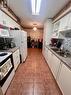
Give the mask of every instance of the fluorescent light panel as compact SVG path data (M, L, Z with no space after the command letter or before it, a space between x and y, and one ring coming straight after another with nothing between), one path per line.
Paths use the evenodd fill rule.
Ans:
M40 8L41 4L41 0L31 0L32 11L32 15L39 15Z
M36 14L39 15L41 4L41 0L37 0L36 7Z
M36 7L35 9L36 5L35 7L36 1L37 0L31 0L32 12L33 15L35 15Z

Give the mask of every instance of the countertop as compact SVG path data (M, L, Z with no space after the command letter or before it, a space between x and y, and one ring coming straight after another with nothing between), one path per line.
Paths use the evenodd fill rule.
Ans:
M16 47L14 48L13 48L6 50L0 50L0 53L6 53L8 54L4 56L0 56L0 63L3 61L13 53L18 49L20 48Z
M18 47L14 47L14 48L9 49L6 51L14 53L17 49L20 49Z
M61 56L54 51L52 50L50 46L46 46L46 48L47 48L58 58L71 70L71 57L66 57L66 58Z
M8 54L4 56L0 56L0 64L2 62L13 53L9 52L0 52L1 53L6 53Z
M17 47L13 47L15 48L10 48L6 50L0 50L0 52L10 52L14 53L17 49L20 49Z

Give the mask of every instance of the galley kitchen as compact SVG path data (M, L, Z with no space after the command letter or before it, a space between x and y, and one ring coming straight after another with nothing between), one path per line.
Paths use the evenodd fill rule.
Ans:
M0 95L71 95L71 0L0 0Z

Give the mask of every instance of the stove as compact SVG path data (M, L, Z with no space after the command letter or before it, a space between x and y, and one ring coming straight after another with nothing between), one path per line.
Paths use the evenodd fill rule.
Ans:
M0 53L0 55L1 57L7 55L7 53Z
M15 71L14 73L14 66L13 62L12 53L10 52L0 52L0 85L3 93L4 95L6 91L9 86L12 79L13 79Z
M0 86L2 86L11 72L12 71L14 66L13 65L12 53L10 52L0 52Z
M0 63L3 61L13 53L10 52L0 52Z

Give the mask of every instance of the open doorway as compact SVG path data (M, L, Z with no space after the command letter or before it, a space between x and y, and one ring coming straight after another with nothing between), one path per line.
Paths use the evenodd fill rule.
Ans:
M42 50L43 40L43 29L37 29L37 31L33 31L32 29L26 29L28 37L27 35L27 42L28 48L41 48Z

